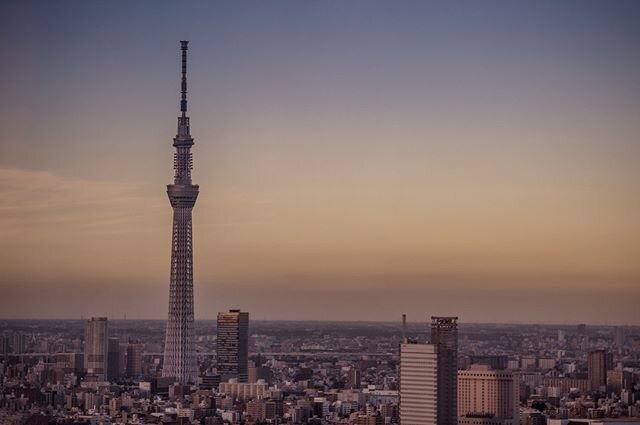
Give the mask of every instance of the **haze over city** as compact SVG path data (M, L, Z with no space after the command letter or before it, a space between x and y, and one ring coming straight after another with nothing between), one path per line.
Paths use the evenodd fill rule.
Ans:
M640 291L640 193L638 186L640 79L638 2L405 2L402 7L384 2L275 2L174 4L150 2L13 2L0 3L0 109L0 318L73 318L98 316L166 319L171 215L165 191L172 178L172 144L179 97L177 40L190 40L189 109L195 141L193 181L201 186L194 213L195 318L211 319L231 306L250 311L255 319L397 320L402 312L418 321L429 315L458 315L466 322L640 324L637 308Z

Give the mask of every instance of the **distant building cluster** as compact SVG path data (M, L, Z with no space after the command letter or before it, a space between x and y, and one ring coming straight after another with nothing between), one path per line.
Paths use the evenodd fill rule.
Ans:
M196 324L197 380L184 385L175 377L163 376L164 351L162 342L165 334L164 321L128 322L99 317L57 325L50 322L0 323L0 424L57 423L92 424L272 424L531 425L640 425L640 329L615 327L555 327L458 324L456 317L433 317L430 323L412 324L410 329L391 324L331 324L300 322L250 322L248 312L231 310L219 313L217 321Z

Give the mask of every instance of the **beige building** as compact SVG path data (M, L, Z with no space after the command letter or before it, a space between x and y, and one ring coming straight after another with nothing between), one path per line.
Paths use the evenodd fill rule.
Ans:
M470 369L458 371L458 387L457 391L458 405L458 423L476 424L501 423L505 425L517 425L519 421L519 381L517 375L507 370L492 370L488 365L471 365Z
M259 380L255 383L240 383L234 378L225 383L220 383L218 390L221 393L233 397L237 397L243 400L250 399L262 399L270 396L270 391L268 390L268 386L264 380Z

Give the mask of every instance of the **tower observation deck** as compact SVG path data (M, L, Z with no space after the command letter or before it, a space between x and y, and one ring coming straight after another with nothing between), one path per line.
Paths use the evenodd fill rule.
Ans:
M192 211L199 192L199 186L193 184L191 179L192 161L191 148L194 142L190 134L190 123L187 114L187 59L188 41L181 41L182 63L181 93L180 110L181 114L178 118L177 134L173 140L174 152L174 183L167 185L167 192L173 212L171 259L168 316L166 330L162 376L175 378L178 383L185 384L195 382L198 372L196 360L194 330L193 271Z

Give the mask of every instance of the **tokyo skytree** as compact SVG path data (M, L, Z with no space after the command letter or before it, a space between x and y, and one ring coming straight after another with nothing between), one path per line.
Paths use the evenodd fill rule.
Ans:
M172 141L176 151L174 155L174 183L167 185L167 192L173 211L173 220L168 317L166 330L162 376L175 377L177 382L184 384L195 382L198 374L198 367L196 361L194 330L193 277L192 216L192 211L199 193L199 186L193 184L191 179L192 161L191 148L194 142L190 134L189 119L186 114L187 110L187 83L186 74L188 41L181 41L182 59L181 97L180 106L181 114L178 118L177 136Z

